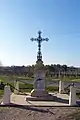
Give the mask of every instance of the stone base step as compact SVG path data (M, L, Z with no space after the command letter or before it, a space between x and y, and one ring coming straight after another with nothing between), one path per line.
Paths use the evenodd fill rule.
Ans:
M49 94L47 96L41 97L36 97L30 96L30 95L26 97L26 100L33 101L54 101L56 97L57 96L53 96Z

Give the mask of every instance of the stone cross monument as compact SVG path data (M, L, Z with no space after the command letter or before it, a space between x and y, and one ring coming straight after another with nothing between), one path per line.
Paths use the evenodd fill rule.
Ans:
M47 95L47 92L45 90L45 74L44 65L42 60L41 47L41 43L44 41L48 41L48 38L42 38L41 35L41 31L38 32L38 37L36 38L31 38L31 41L35 41L38 42L38 50L37 59L34 71L34 88L31 92L31 96L37 97L41 97Z

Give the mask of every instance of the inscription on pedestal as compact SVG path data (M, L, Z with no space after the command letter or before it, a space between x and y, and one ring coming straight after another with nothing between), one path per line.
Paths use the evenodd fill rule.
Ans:
M37 90L45 90L45 74L41 71L37 71L34 75L34 89Z

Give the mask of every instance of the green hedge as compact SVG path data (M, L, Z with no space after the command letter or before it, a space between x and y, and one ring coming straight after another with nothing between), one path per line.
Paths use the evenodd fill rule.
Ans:
M58 87L48 86L47 88L46 86L46 90L50 92L59 91L59 88Z
M0 90L0 97L1 99L4 93L4 90Z

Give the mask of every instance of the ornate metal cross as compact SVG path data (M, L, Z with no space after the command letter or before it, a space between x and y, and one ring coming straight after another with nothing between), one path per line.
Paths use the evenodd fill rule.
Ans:
M31 41L37 41L38 43L38 50L37 61L42 61L41 46L41 42L50 40L47 38L42 38L41 35L42 32L40 31L38 31L38 37L36 38L31 38Z

